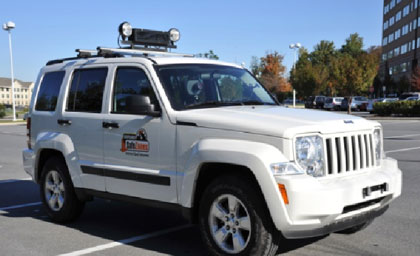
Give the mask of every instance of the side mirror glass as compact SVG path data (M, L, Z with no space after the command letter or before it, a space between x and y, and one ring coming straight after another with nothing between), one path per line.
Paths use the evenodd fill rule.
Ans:
M159 117L161 116L161 112L155 110L155 105L151 103L150 97L146 96L138 95L131 95L126 97L126 109L127 113L131 114L146 115L155 117Z

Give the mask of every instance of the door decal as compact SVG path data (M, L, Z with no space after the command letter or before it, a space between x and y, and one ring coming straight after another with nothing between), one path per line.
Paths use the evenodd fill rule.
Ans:
M121 152L123 152L129 155L140 156L148 156L147 152L149 152L149 143L147 139L147 134L145 130L144 129L140 129L137 133L127 133L123 134L123 136L121 144Z

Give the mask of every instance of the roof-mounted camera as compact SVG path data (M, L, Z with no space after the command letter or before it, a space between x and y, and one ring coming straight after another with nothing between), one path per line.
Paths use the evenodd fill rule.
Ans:
M178 29L172 28L168 31L160 31L144 29L137 28L133 28L129 22L124 22L119 25L118 31L121 37L121 44L128 45L133 49L152 49L162 51L166 51L170 48L176 48L175 42L177 42L180 38L180 33Z

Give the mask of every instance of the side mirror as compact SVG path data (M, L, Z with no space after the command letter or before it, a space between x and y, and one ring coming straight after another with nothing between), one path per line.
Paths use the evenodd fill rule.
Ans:
M151 104L150 97L146 96L138 95L131 95L126 97L126 109L129 114L133 114L146 115L154 117L159 117L161 116L161 112L155 110L155 105Z

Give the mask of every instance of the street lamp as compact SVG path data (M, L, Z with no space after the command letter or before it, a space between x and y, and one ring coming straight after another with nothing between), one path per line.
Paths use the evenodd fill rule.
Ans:
M301 48L302 47L300 43L296 43L294 44L290 44L289 47L290 49L294 50L294 54L293 69L294 71L292 72L295 72L296 59L297 49ZM295 108L296 95L296 91L294 88L293 90L293 107Z
M9 47L10 55L11 73L11 78L12 94L12 98L13 116L13 121L16 121L16 116L15 101L14 82L13 63L12 49L11 34L11 30L15 28L15 23L11 21L8 22L3 24L3 30L8 31L9 37Z

